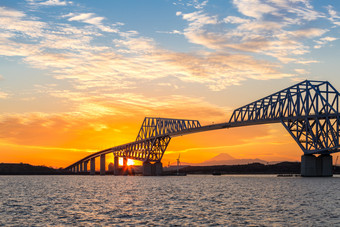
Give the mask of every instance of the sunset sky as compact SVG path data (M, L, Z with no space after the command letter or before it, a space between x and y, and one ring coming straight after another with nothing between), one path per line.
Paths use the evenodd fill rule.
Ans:
M311 1L307 0L155 0L28 0L24 1L0 0L0 162L13 163L20 162L57 167L65 167L95 151L134 141L145 116L200 120L202 125L227 121L234 109L306 79L317 80L328 80L340 91L340 0ZM163 163L175 162L180 152L182 162L198 163L222 153L227 153L236 158L257 158L269 161L299 160L303 152L280 124L272 124L208 132L173 138L163 159Z

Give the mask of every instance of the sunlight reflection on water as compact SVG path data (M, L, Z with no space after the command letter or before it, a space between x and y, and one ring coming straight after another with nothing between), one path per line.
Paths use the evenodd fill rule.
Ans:
M275 176L196 176L190 175L185 177L155 177L101 176L0 176L0 210L1 216L0 225L28 226L65 225L119 225L123 226L132 225L210 225L285 226L340 226L340 215L339 177L327 178L279 178Z

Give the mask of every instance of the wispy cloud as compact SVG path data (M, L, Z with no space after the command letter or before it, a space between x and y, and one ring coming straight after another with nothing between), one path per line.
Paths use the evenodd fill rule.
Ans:
M160 48L153 39L141 36L136 31L124 32L119 32L119 38L113 39L114 46L96 46L91 43L94 37L102 35L85 28L76 28L69 25L58 24L48 29L40 29L39 43L27 44L17 42L4 37L4 42L0 46L1 54L9 56L23 56L25 62L36 68L52 70L56 78L72 80L74 85L77 89L96 87L115 89L124 89L135 86L136 80L153 80L168 77L175 77L184 82L195 82L205 84L211 89L217 91L232 85L236 85L247 78L260 79L272 79L293 76L279 72L279 65L261 60L257 60L250 56L239 54L213 53L209 52L189 53L179 53ZM191 21L194 27L209 24L216 24L218 20L214 17L208 17L200 12L182 16ZM95 17L93 13L88 14L66 15L69 21L79 21L100 26L103 18ZM25 22L23 13L13 11L9 14L15 13ZM10 34L14 35L12 30L6 29ZM39 21L31 21L31 23L39 23Z
M230 15L223 19L219 19L216 15L209 15L202 10L187 14L181 13L177 13L177 15L188 21L188 27L184 30L184 34L189 41L220 52L232 53L236 52L243 53L247 52L260 54L256 58L261 58L261 54L273 57L285 64L296 60L301 56L310 52L311 47L306 41L321 37L330 30L324 28L314 27L308 22L317 20L325 17L324 13L314 10L308 1L300 0L295 1L283 0L275 1L253 0L236 0L232 2L242 16ZM336 15L332 10L332 15Z
M0 99L4 99L8 98L9 94L5 92L0 91Z
M335 41L339 38L332 37L326 36L328 37L319 38L321 39L314 41L318 44L313 47L317 49L318 49L322 47L328 43L331 42Z
M34 38L36 38L42 35L42 29L46 27L46 23L34 20L27 18L26 14L20 11L9 9L4 7L0 7L0 29L3 31L7 31L7 33L6 34L12 37L15 37L16 33L20 33L28 36Z
M328 5L330 6L327 7L329 15L329 19L334 25L339 26L340 26L340 17L338 12L334 10L333 6Z
M0 146L10 147L14 147L18 149L30 149L47 150L61 151L78 152L92 152L90 153L97 151L97 150L88 149L84 149L68 148L59 147L41 146L24 145L20 145L6 142L0 142Z
M28 0L29 4L33 5L50 6L65 6L73 2L70 1L62 0L47 0L47 1Z
M299 74L303 75L307 75L310 73L305 69L295 69L295 71Z
M196 52L186 53L175 52L160 47L154 39L141 35L136 31L121 31L116 27L124 25L120 23L113 23L109 26L106 19L93 13L70 13L61 17L59 22L42 22L37 18L29 17L23 12L1 7L0 29L4 32L0 36L0 54L7 56L21 56L26 63L36 68L49 70L57 79L69 81L74 88L84 92L88 89L94 89L99 88L103 91L111 91L135 88L140 81L149 81L164 78L176 78L185 83L199 83L204 84L212 90L218 91L232 85L237 85L250 78L260 80L276 79L296 76L295 73L285 73L281 71L282 65L291 62L303 64L314 63L318 61L300 57L310 52L311 46L307 45L305 40L317 39L314 47L321 46L336 39L325 35L330 29L305 26L305 22L323 18L323 14L316 11L305 1L264 1L260 0L252 1L241 0L233 2L241 15L230 15L224 18L204 12L207 1L200 5L197 11L189 13L177 12L176 15L188 22L188 26L183 31L173 30L172 34L182 34L192 43L200 45L206 48ZM108 35L115 32L115 37L106 36L112 40L111 44L94 42L96 38ZM21 39L30 42L19 42L15 37L19 35ZM268 56L278 60L272 62ZM298 74L302 71L294 70ZM75 26L75 22L81 22Z
M184 29L183 33L190 42L204 46L215 51L203 51L188 53L179 53L160 48L154 39L142 36L136 31L121 32L114 26L104 25L105 18L92 13L70 13L63 16L70 23L49 23L48 29L46 22L41 22L36 18L31 20L24 12L2 8L2 21L0 25L4 33L0 44L1 54L8 56L22 56L25 62L36 68L48 69L54 73L55 78L71 81L74 87L78 89L94 88L117 89L127 89L135 87L138 80L155 80L160 78L175 77L184 82L206 84L211 90L218 91L232 85L237 85L248 78L261 80L294 77L293 73L281 73L281 65L246 53L256 53L274 57L285 63L296 61L296 56L303 55L309 52L309 47L303 43L303 39L319 37L326 33L326 29L314 28L298 29L294 31L282 29L290 23L287 18L280 21L276 20L265 20L263 16L268 14L276 16L277 12L284 13L279 7L279 3L264 7L260 12L250 8L245 8L246 1L234 2L245 15L254 15L254 17L243 17L229 16L220 20L217 15L209 15L203 11L204 5L197 11L190 13L177 12L177 15L188 21L188 27ZM113 39L113 45L94 45L93 40L97 37L103 36L108 32L113 32L117 35ZM18 35L18 31L23 37L29 34L31 43L22 43L10 38ZM72 22L82 22L83 26L73 26ZM307 7L305 3L297 2L305 6L305 11L314 11ZM228 26L220 32L214 28ZM260 1L255 1L250 4L265 4ZM235 29L227 29L230 24L235 25ZM121 22L115 25L122 26ZM182 33L177 31L172 33Z
M198 0L192 0L192 2L188 1L187 5L189 6L193 5L192 6L197 9L202 9L208 2L208 0L203 1L201 2Z
M227 110L208 103L202 98L191 98L178 95L158 97L148 97L140 94L128 93L119 94L93 95L86 97L83 94L69 91L56 91L51 88L50 93L68 100L73 106L73 111L60 113L46 113L40 112L20 113L10 113L0 115L0 138L14 144L18 144L28 146L58 147L65 146L68 148L80 149L84 147L94 149L99 142L107 145L103 148L128 142L134 139L144 115L157 117L155 113L160 114L157 116L164 116L177 118L198 119L214 119L223 121ZM99 141L87 143L83 141L83 138L95 138ZM68 146L71 140L73 146ZM122 131L124 131L124 135L120 135Z
M201 9L205 7L207 5L208 1L208 0L201 1L199 0L190 0L186 1L178 0L179 1L174 1L173 4L175 5L179 5L189 7L194 7L196 9Z
M84 13L78 14L70 13L70 14L63 16L65 17L69 17L68 21L76 21L85 23L89 24L94 25L100 29L105 32L114 32L115 34L119 30L108 26L103 25L102 21L106 18L102 17L98 17L93 13Z
M239 12L246 16L258 19L260 19L266 14L276 14L278 13L278 9L275 7L271 6L271 5L261 1L262 0L234 0L233 2L236 7L237 7Z
M157 31L157 33L168 34L181 34L183 33L177 30L173 30L171 31Z

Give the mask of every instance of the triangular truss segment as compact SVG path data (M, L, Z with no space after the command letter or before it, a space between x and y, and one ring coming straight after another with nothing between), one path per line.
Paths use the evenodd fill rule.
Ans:
M113 152L115 156L121 157L125 157L127 158L141 161L156 162L161 160L166 149L171 139L169 136L164 136L162 137L155 137L155 138L136 141L131 143L115 147L111 149L111 152Z
M145 117L137 137L136 140L137 141L146 139L161 136L165 136L171 133L173 133L185 130L190 129L201 127L199 121L195 120L172 119L168 118L157 118Z
M114 147L105 152L113 152L115 156L121 157L125 157L131 159L138 160L146 162L159 162L162 158L165 151L171 139L171 133L175 133L184 130L192 129L201 127L199 121L195 120L172 119L166 118L157 118L145 117L135 142L130 143L119 146Z
M281 122L295 140L306 154L325 153L330 153L337 152L339 148L339 93L328 81L309 81L307 80L300 83L261 99L239 108L234 111L228 123L233 124L239 123L246 124L260 122L264 123L269 122Z
M301 148L305 154L327 154L338 152L340 147L339 140L339 124L340 120L339 111L339 93L328 81L309 81L307 80L234 110L229 122L225 123L209 125L202 127L198 121L194 120L187 120L163 118L154 118L146 117L143 122L135 142L130 143L103 150L90 155L67 167L69 169L98 156L104 154L112 153L118 157L123 157L146 162L160 162L170 141L173 136L205 131L227 128L258 124L266 124L270 123L281 122Z

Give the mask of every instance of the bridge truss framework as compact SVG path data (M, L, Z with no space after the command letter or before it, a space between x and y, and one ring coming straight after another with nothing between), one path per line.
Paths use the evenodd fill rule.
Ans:
M74 163L66 168L75 172L87 172L87 163L91 160L91 173L94 174L94 158L101 156L101 174L105 174L105 155L109 153L113 153L115 160L115 168L118 168L118 157L123 158L125 164L127 159L143 161L145 165L144 175L153 175L161 173L161 160L172 137L188 134L212 130L252 125L274 123L282 123L282 124L304 152L302 159L302 175L309 175L303 173L309 170L311 165L315 165L313 176L321 173L314 174L314 172L326 172L322 175L329 175L328 170L324 171L322 166L325 166L330 154L339 151L339 93L328 81L311 81L307 80L246 105L234 110L228 122L224 123L203 126L196 120L188 120L164 118L157 118L145 117L136 139L136 141L126 144L110 148L90 155ZM322 154L317 158L313 154ZM154 162L155 168L149 166ZM317 163L315 164L303 165L307 163ZM310 161L303 161L305 159Z

